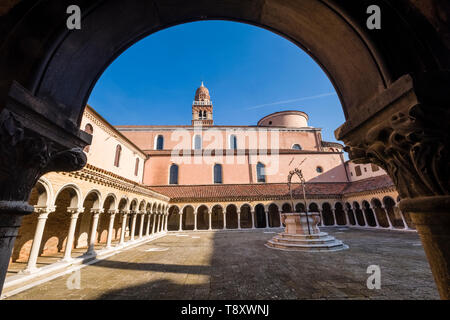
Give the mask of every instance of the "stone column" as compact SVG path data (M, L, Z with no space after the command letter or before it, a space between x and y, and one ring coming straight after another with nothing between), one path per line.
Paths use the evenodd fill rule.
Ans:
M440 295L442 299L450 299L450 208L450 196L435 196L431 197L425 197L413 199L405 199L400 202L400 207L402 211L409 213L414 224L419 234L438 288Z
M255 222L256 217L256 213L255 211L251 211L252 225L252 229L256 229Z
M148 237L150 236L150 228L151 220L151 216L148 212L147 214L148 217L147 222L145 236Z
M179 231L183 231L182 226L182 218L183 214L181 211L179 214Z
M130 236L130 240L131 242L135 241L136 224L137 216L137 212L133 211L131 211L132 224L131 227Z
M351 160L360 163L375 163L384 169L394 183L401 199L400 208L404 213L408 213L416 225L440 294L442 299L450 299L450 175L449 167L450 159L450 132L448 126L450 119L450 96L448 92L450 85L450 70L436 70L403 75L370 100L375 102L356 107L366 110L350 116L345 124L335 131L336 139L344 141Z
M119 245L124 245L125 243L125 234L127 225L128 215L128 211L122 211L122 222L121 233Z
M318 209L320 216L320 224L321 226L325 226L324 220L323 217L323 213L321 209Z
M375 209L371 206L369 206L369 209L372 210L376 224L375 228L379 228L380 227L377 217Z
M145 215L145 212L140 212L141 217L140 222L139 235L139 239L142 239L143 237L143 231Z
M166 213L165 218L165 231L168 232L168 219L169 215L170 214Z
M90 209L93 214L92 225L91 232L89 240L89 244L87 252L84 254L88 255L92 255L95 254L95 245L99 219L100 215L105 210L101 209Z
M363 218L365 225L364 227L369 227L367 220L365 211L363 206L359 207L362 208L359 210L361 210Z
M241 212L239 211L237 211L238 223L238 228L240 231L241 227Z
M151 215L152 220L153 218L152 223L152 229L151 234L154 235L156 231L156 215L157 214L153 213Z
M194 230L192 231L197 231L197 216L198 216L196 211L195 213L194 211Z
M68 208L67 211L71 216L71 220L69 228L68 233L64 255L62 261L69 262L72 260L71 254L73 246L75 231L78 218L80 213L84 211L84 208Z
M223 213L223 230L227 229L226 226L226 210L224 210Z
M389 225L389 229L394 229L393 226L391 219L389 215L388 210L384 205L382 205L382 209L383 209L386 215L387 220Z
M338 225L337 222L336 215L336 211L335 209L331 209L333 216L334 222L333 226L337 226Z
M161 231L161 221L162 223L161 215L159 212L157 216L158 217L158 221L157 232L160 233Z
M61 113L50 111L58 108L49 100L39 99L17 82L13 82L5 88L0 109L0 162L2 167L0 177L0 293L2 290L15 240L22 222L23 216L31 214L35 209L28 202L32 190L41 176L49 172L67 172L80 170L86 165L87 159L83 149L86 145L90 144L92 137L80 129Z
M345 224L343 225L348 226L349 224L349 220L347 211L344 209L342 209L344 213Z
M269 228L269 214L268 209L266 210L265 208L264 212L265 211L266 227L267 228Z
M111 248L112 240L114 225L115 218L117 211L115 210L109 210L108 213L110 216L109 224L108 229L107 242L106 247L107 249Z
M55 211L56 207L50 208L45 207L39 208L36 207L35 210L39 213L38 220L33 241L31 251L29 256L28 263L26 269L21 272L27 274L35 272L37 270L36 265L40 249L46 222L50 213Z
M212 230L212 212L210 211L208 211L209 225L209 226L208 230Z
M398 208L399 210L400 215L403 223L404 225L404 229L407 230L411 230L411 227L410 229L407 223L403 213L400 209L401 208ZM395 208L397 207L392 208L394 209L394 213L395 212ZM391 227L391 224L390 225Z

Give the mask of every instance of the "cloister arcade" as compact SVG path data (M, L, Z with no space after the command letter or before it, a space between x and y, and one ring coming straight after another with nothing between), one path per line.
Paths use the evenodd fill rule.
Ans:
M169 204L168 215L168 231L232 230L281 228L281 212L291 212L292 205L285 200L259 203L222 202L218 203L213 202L182 204ZM307 201L308 212L319 212L321 217L320 226L343 226L360 228L413 231L415 228L410 218L398 208L398 202L390 196L383 196L354 201L340 201L331 199L312 201ZM304 203L294 200L295 212L305 212Z
M92 184L87 188L81 184L75 183L68 183L58 188L43 176L33 189L30 199L30 203L35 209L34 213L25 217L14 246L8 271L8 276L19 274L31 274L37 272L39 268L57 262L64 262L69 263L76 258L90 259L96 257L100 251L112 251L163 233L167 231L168 203L148 196L138 195L103 187L98 189Z

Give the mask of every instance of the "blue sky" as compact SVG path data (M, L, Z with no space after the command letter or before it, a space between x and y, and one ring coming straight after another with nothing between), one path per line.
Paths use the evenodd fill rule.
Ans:
M287 40L267 30L242 23L218 21L208 21L184 24L158 32L142 40L127 50L109 66L96 85L89 100L89 104L93 107L113 125L177 125L190 124L191 116L191 107L195 91L202 80L209 89L214 106L214 122L219 125L255 125L259 119L268 114L283 110L300 110L309 114L310 119L309 124L323 129L323 140L335 141L334 130L345 121L340 102L330 81L318 65L303 51Z

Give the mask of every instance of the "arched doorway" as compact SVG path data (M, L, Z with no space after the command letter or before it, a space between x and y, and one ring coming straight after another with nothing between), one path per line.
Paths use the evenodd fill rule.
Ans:
M362 204L363 204L363 210L368 226L372 227L376 227L377 225L374 213L368 201L364 200Z
M229 229L237 229L238 227L238 222L237 207L233 204L231 204L226 207L226 228Z
M275 204L271 204L268 209L269 227L272 228L277 228L281 226L279 209L277 205Z
M194 230L195 225L195 221L194 208L191 206L187 206L183 208L182 226L183 230Z
M223 229L224 227L223 214L223 210L222 206L218 205L214 205L211 212L212 215L211 218L212 229Z
M209 228L209 211L207 206L205 205L201 205L197 210L197 229L200 230L208 230Z
M347 223L346 216L343 207L342 203L339 202L335 204L335 210L336 224L339 225L346 225Z
M386 213L382 206L382 204L380 200L376 198L375 198L371 200L372 206L380 227L387 228L390 226L390 222Z
M334 225L335 224L334 217L332 212L331 205L328 203L324 203L323 202L322 207L323 225L328 226Z
M246 228L244 229L251 228L252 228L252 218L251 209L250 205L246 204L244 205L242 205L240 209L241 221L241 228Z
M353 202L353 209L356 217L357 223L360 226L366 226L366 224L364 214L360 207L359 203L357 202Z
M355 226L357 222L356 221L355 215L353 210L351 204L347 202L345 205L347 212L347 217L350 224L350 225Z
M169 208L168 225L168 231L178 231L180 227L179 211L179 207L174 205Z
M255 227L258 228L266 228L266 215L264 206L262 204L258 204L255 208Z

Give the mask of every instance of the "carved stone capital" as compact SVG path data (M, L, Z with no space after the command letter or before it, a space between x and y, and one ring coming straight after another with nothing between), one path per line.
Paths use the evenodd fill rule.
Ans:
M10 202L9 208L0 208L0 211L5 211L25 214L33 212L32 206L27 205L27 200L34 185L43 174L53 171L78 171L86 165L87 159L82 148L90 142L90 137L73 126L63 122L58 116L61 111L49 103L37 99L15 82L11 89L6 105L1 108L0 117L0 201L6 201ZM10 205L22 202L14 208Z
M14 114L4 108L0 114L0 199L12 201L26 201L33 187L41 176L47 172L56 171L73 171L81 169L85 166L87 159L81 148L76 148L65 150L61 150L55 146L53 142L26 128L17 119Z
M406 82L403 94L389 95L389 90L385 95L395 98L383 108L379 108L378 112L371 118L350 129L345 125L336 131L336 136L348 145L345 149L349 154L350 159L357 163L374 163L384 169L390 176L397 188L399 194L402 199L429 196L449 195L450 191L450 158L449 154L450 142L450 100L447 105L442 97L431 97L424 88L425 84L421 81L419 89L416 82Z

